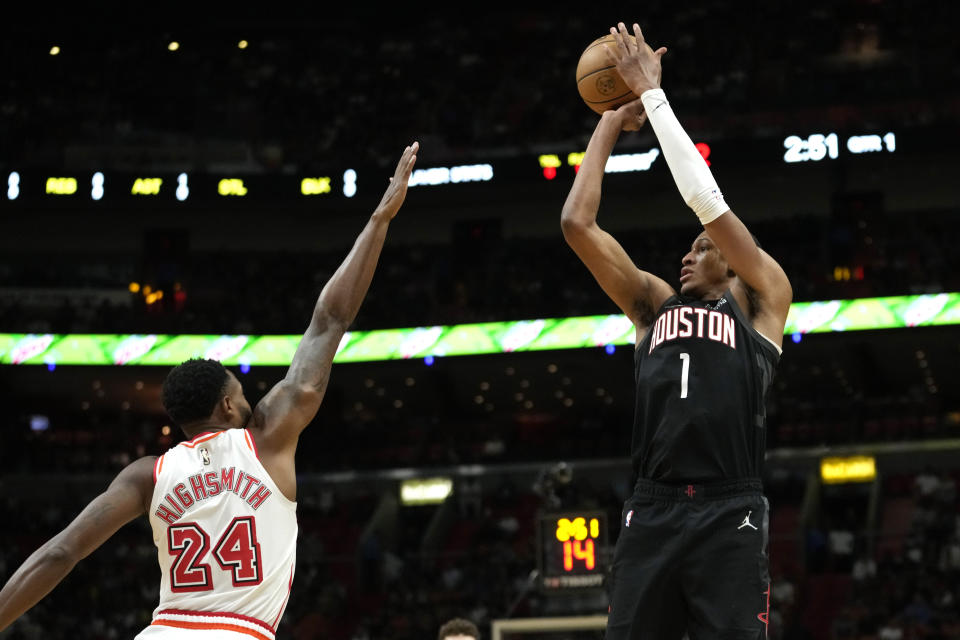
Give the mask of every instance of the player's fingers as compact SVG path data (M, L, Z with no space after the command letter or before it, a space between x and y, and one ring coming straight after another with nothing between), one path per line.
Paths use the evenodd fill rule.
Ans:
M408 146L405 148L396 168L395 176L398 176L408 172L411 165L410 160L411 156L415 153L415 148L416 142L414 145Z
M624 48L627 53L631 53L635 49L631 46L632 44L625 23L621 22L617 24L620 37L624 44Z
M614 37L617 47L618 53L618 57L626 52L625 47L622 36L616 27L611 27L610 32Z
M616 64L621 60L625 52L623 44L616 29L612 27L609 32L614 36L615 42L614 41L615 46L604 45L604 49L608 59L611 63Z
M669 50L665 47L660 47L654 53L660 58Z
M633 26L634 35L637 41L638 47L645 43L645 40L643 36L642 32L638 23L634 23Z

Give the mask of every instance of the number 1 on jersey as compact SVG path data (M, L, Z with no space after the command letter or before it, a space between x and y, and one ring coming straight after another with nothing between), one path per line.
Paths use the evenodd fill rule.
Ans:
M688 394L688 385L689 371L690 357L689 353L684 352L684 353L679 354L682 361L681 382L681 391L680 398L687 398Z

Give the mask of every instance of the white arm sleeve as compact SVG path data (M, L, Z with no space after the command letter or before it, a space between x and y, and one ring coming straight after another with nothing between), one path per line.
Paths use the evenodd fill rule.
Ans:
M662 89L657 88L645 91L641 96L645 111L662 148L663 154L677 186L687 205L693 210L704 225L714 220L729 210L713 176L705 161L680 124L672 110Z

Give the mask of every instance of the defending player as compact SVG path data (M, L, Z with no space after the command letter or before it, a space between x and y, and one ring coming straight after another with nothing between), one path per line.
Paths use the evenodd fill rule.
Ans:
M415 143L405 149L383 197L347 257L319 294L310 324L300 342L286 376L251 410L238 379L215 360L190 360L171 370L163 385L164 407L190 440L173 447L160 457L141 457L121 471L105 492L93 500L66 528L30 556L0 591L0 632L52 590L77 563L109 539L123 525L146 512L152 527L161 570L160 601L151 624L136 638L183 637L192 633L204 638L253 638L272 640L286 605L293 579L297 533L295 455L299 435L316 415L327 386L332 362L342 336L355 317L372 279L389 225L403 203L419 146Z
M608 48L611 61L639 99L601 116L562 212L563 236L611 298L636 325L635 375L637 391L631 452L636 480L634 495L626 502L614 559L607 639L678 639L687 631L691 638L759 638L766 632L768 606L767 535L768 506L760 482L765 445L765 399L779 359L782 336L793 293L783 269L759 247L741 220L727 206L708 167L678 122L660 86L662 48L653 51L634 24L635 45L622 22L612 30L618 46ZM636 130L649 118L679 191L704 227L682 259L679 294L663 279L637 268L619 243L596 224L604 167L621 130Z

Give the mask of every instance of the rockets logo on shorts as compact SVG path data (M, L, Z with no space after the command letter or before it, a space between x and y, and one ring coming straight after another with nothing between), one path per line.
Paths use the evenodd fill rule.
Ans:
M629 510L626 516L625 523L625 527L629 527L631 522L632 516L634 512L633 510Z

